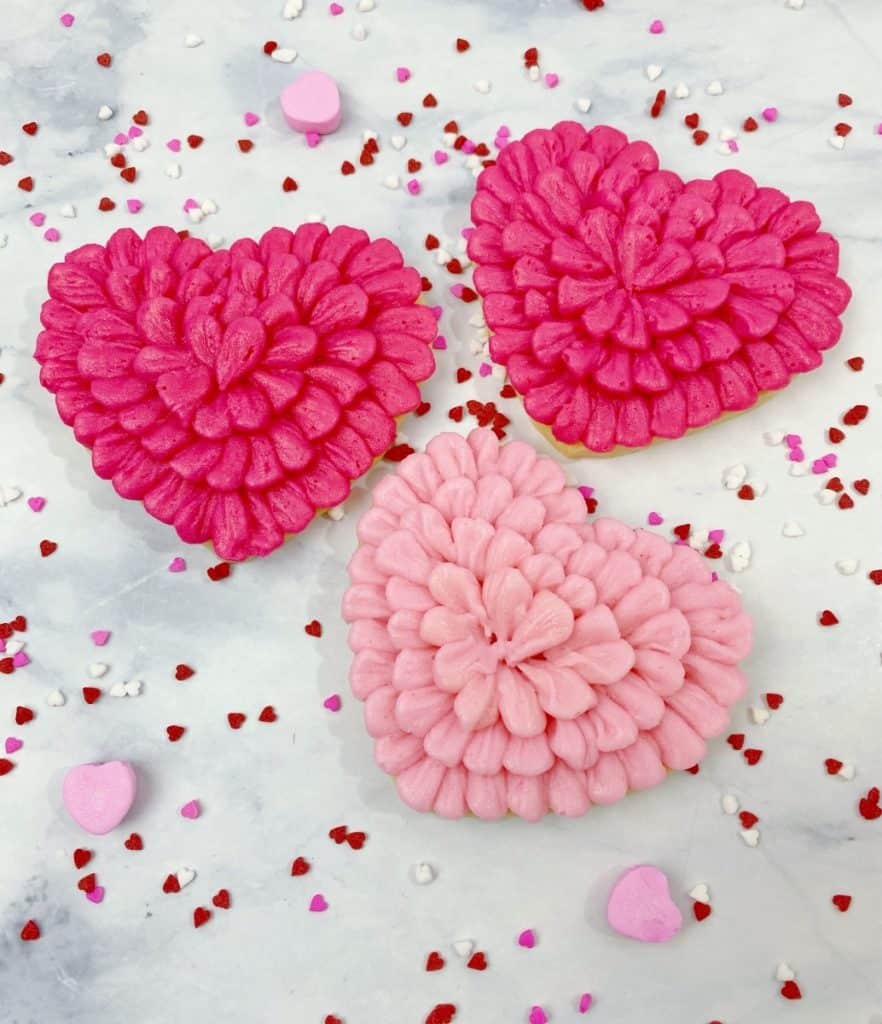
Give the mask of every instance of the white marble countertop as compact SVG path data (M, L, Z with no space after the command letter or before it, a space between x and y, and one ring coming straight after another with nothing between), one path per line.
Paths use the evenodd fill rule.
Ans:
M26 614L28 666L0 679L0 734L23 738L14 771L0 780L0 1018L7 1024L175 1024L194 1021L319 1023L333 1012L347 1024L420 1024L437 1001L457 1004L456 1024L522 1022L540 1004L552 1023L681 1024L868 1024L882 1009L878 920L882 917L882 824L858 816L858 797L882 781L881 591L865 575L881 563L878 304L882 262L879 60L882 8L875 0L807 0L799 11L778 0L612 0L592 14L575 1L377 0L374 11L329 16L326 3L308 0L299 20L283 21L276 0L71 0L74 25L60 26L61 5L3 0L0 48L0 144L16 161L0 170L0 275L0 487L24 492L0 511L0 620ZM603 511L638 524L655 508L667 522L726 528L726 542L749 540L754 562L737 580L758 625L749 696L733 723L765 756L751 768L720 739L696 776L684 775L577 821L449 822L408 812L373 762L358 703L347 694L345 631L337 611L366 489L361 485L340 522L321 521L264 562L244 564L218 586L205 579L212 552L190 548L99 479L39 385L32 353L48 266L64 252L125 224L187 226L182 200L212 198L220 208L192 231L231 239L319 214L392 237L434 282L449 346L425 392L434 410L405 429L415 445L446 426L448 405L499 389L490 378L455 387L454 367L475 365L468 308L447 294L451 279L422 248L428 230L452 246L465 223L474 180L458 154L441 168L430 161L448 118L488 144L503 122L514 134L567 117L611 123L654 142L666 165L689 177L736 166L818 206L826 226L842 239L842 273L855 288L843 339L822 368L754 411L689 438L621 459L571 463L573 482L593 484ZM667 946L642 946L609 933L602 908L610 883L622 869L646 861L666 869L688 923ZM75 829L60 805L60 776L71 763L127 758L138 768L142 790L128 822L97 840ZM871 405L871 417L839 449L842 480L869 477L874 488L848 512L817 503L818 477L790 477L782 448L765 445L764 430L797 431L811 454L826 451L824 430L857 401ZM342 128L313 151L284 128L275 102L281 87L308 66L337 76L346 106ZM121 183L100 150L140 107L151 114L135 186ZM79 692L93 660L112 666L99 685L140 677L143 695L85 706ZM717 151L717 133L772 104L781 112L727 157ZM71 850L88 846L106 899L94 906L77 890ZM760 845L751 850L719 805L726 792L759 816ZM769 490L751 503L720 485L721 470L741 461ZM364 128L380 133L376 165L342 178L340 161L357 158ZM421 196L382 187L412 155L423 160ZM685 81L693 92L653 122L645 112L655 90ZM190 915L225 886L234 905L194 932ZM560 74L556 90L527 80L520 55L538 46L543 70ZM709 886L714 915L696 925L686 892L701 881ZM468 971L450 944L466 937L488 956L487 971ZM370 836L361 852L332 844L326 832L341 822ZM794 967L804 999L785 1002L774 973L781 960ZM770 689L786 703L760 727L746 713ZM161 893L164 876L186 864L198 876L180 895ZM292 66L269 60L260 50L267 38L299 51ZM711 140L697 149L680 120L695 108ZM201 133L200 150L168 154L166 139ZM432 885L415 886L408 872L424 860L438 872ZM856 766L852 782L826 775L829 756ZM855 125L842 152L827 144L838 120ZM40 922L41 941L22 944L18 933L28 917ZM17 704L34 707L37 720L19 729L11 721ZM177 808L193 797L204 807L199 821L184 821ZM292 879L288 867L299 854L314 864L309 876ZM524 417L515 414L511 433L541 443ZM535 950L519 949L515 937L529 926L539 935ZM442 972L423 972L429 950L447 958ZM836 610L837 629L816 626L821 608ZM185 740L169 745L165 725L187 725ZM315 891L331 905L324 915L306 912ZM321 701L339 690L344 708L332 716ZM585 1019L574 1008L585 990L596 998ZM784 521L799 521L806 536L783 539ZM325 624L321 641L302 632L314 616ZM95 628L113 631L100 652L88 637ZM830 905L835 892L854 896L846 914ZM132 829L144 837L141 853L122 847ZM839 575L834 562L860 559L855 575ZM277 708L277 724L255 721L264 704ZM238 733L226 725L231 710L249 715ZM184 684L172 677L181 661L197 670ZM52 688L67 693L64 708L46 706ZM174 576L165 567L182 554L189 570ZM407 130L393 121L400 109L416 112ZM47 560L37 550L45 537L60 545ZM97 212L102 194L118 201L114 213ZM242 157L234 141L247 135L256 148ZM300 190L284 195L279 182L290 173ZM29 195L14 186L26 173L36 181ZM578 96L594 101L587 116L573 109ZM860 374L843 363L858 354L867 360ZM133 195L145 205L134 217L123 206ZM428 90L440 100L432 112L419 105ZM406 85L394 81L397 65L413 70ZM173 160L183 167L178 181L162 173ZM262 118L250 131L241 122L248 109ZM34 210L47 213L41 230L27 222ZM468 54L454 52L457 35L471 40ZM25 504L34 495L47 498L40 514ZM846 111L836 105L841 90L856 100ZM388 143L396 132L408 138L401 153ZM116 115L104 123L95 114L106 102ZM53 225L62 235L54 246L41 237ZM704 93L712 79L724 83L720 97ZM664 69L655 83L643 71L652 63ZM31 139L19 127L33 119L40 129ZM205 41L185 48L188 31Z

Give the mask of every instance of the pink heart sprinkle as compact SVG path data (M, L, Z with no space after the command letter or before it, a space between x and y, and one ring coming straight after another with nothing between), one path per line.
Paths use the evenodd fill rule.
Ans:
M45 214L41 212L34 212L29 216L29 220L33 225L38 227L42 226L45 221Z
M189 196L185 201L182 208L185 213L192 209L198 208L200 204L193 198Z
M466 239L470 239L475 230L474 227L466 227L461 230L461 236Z
M343 6L337 3L331 3L329 7L329 11L332 16L337 16L345 12Z
M501 136L495 136L493 145L498 149L505 148L509 143L509 139L505 137Z
M201 812L199 802L195 800L191 800L181 807L180 812L181 816L191 820L197 819L200 815Z
M43 235L44 239L49 242L56 242L60 240L60 232L55 228L53 227L46 230Z
M103 901L105 893L105 888L97 884L90 892L86 893L86 898L94 904L99 904Z
M805 460L805 453L801 447L795 447L790 449L788 455L788 459L793 462L801 462Z
M127 134L121 132L114 135L114 142L118 145L123 146L130 140Z
M449 160L449 155L442 150L436 150L433 154L434 162L438 165L442 165Z
M486 377L490 375L492 371L492 368L490 364L483 361L479 366L479 375L482 377Z
M180 151L181 147L181 140L177 138L173 138L167 141L166 145L169 150L176 153Z
M397 81L401 83L408 81L411 76L411 73L409 69L405 67L398 67L395 72Z
M323 912L328 909L328 904L322 893L317 893L312 898L309 905L309 910L316 913Z
M461 298L464 290L464 285L460 283L455 283L450 286L450 292L457 298Z
M434 317L438 323L439 322L443 313L443 310L441 306L431 306L427 307Z
M812 462L811 471L813 474L818 475L826 473L828 467L823 459L816 459Z
M792 434L787 434L785 437L785 443L788 448L792 448L800 446L802 442L802 439L800 435Z
M558 74L554 73L546 73L544 77L545 82L548 88L555 88L559 83L559 78Z
M712 570L711 575L712 582L716 582L719 578L719 576L717 572Z
M659 19L655 19L650 23L649 30L650 34L660 34L664 32L664 26L663 22Z
M307 144L310 148L314 148L320 143L321 137L317 132L310 131L306 133L306 140Z
M735 153L740 152L737 140L731 139L733 140L728 140L727 144L730 152Z
M525 929L518 937L518 943L522 948L533 949L536 943L536 937L534 931L531 929Z
M499 126L496 133L498 137L508 138L511 133L510 127L504 124Z
M762 109L762 117L768 122L773 122L777 120L778 116L778 108L773 106Z
M838 460L836 453L829 453L823 456L823 460L827 468L835 468L837 464Z
M168 569L169 572L176 573L182 572L186 570L187 566L185 559L177 555L169 564Z
M713 529L708 532L708 539L713 543L721 544L725 536L725 530L721 529Z
M17 668L24 667L31 663L27 654L24 651L20 651L13 656L13 666Z
M655 511L651 511L648 515L647 520L649 525L655 526L660 525L664 522L664 518Z
M530 1024L548 1024L548 1018L542 1006L534 1005L531 1009L528 1020Z
M595 489L591 486L585 485L579 485L577 489L584 498L588 498L592 497Z
M323 706L328 710L332 712L338 712L342 705L341 697L337 694L334 694L323 701Z
M418 180L412 179L407 182L407 190L410 194L415 196L419 194L421 190L421 186Z
M433 343L433 348L436 350L442 351L447 349L447 345L446 338L440 335L436 337Z
M8 754L13 754L22 748L24 742L15 737L8 737L5 741L5 752Z
M462 152L466 153L467 155L471 155L475 150L478 146L472 140L466 139L462 147Z
M249 127L256 125L260 120L259 116L252 112L246 112L244 115L244 123Z
M107 630L95 630L90 633L90 637L94 645L100 647L106 645L111 635L111 632Z
M73 14L65 12L61 15L59 19L60 22L63 27L70 28L74 24L75 18Z
M27 499L27 503L29 507L33 512L38 513L45 507L46 499L40 496L35 496Z
M129 139L133 139L139 137L143 135L143 131L140 127L136 125L131 125L128 130L128 135Z
M579 1000L578 1007L579 1012L583 1014L587 1012L591 1007L593 1003L593 996L589 993L583 993Z
M143 204L141 200L135 198L131 198L126 201L127 208L130 213L136 214L143 208Z

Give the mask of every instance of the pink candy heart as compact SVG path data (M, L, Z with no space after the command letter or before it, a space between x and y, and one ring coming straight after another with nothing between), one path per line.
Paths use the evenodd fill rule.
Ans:
M593 996L589 993L584 993L580 998L578 1004L578 1009L581 1014L587 1013L587 1012L591 1007L593 1003Z
M176 153L181 150L181 140L177 138L173 138L167 141L166 145L169 150Z
M653 34L660 34L664 32L664 26L663 22L659 19L654 19L650 24L649 28L649 32Z
M340 710L342 704L340 696L337 693L323 700L323 705L328 711L337 712Z
M101 835L108 833L122 821L132 806L136 791L136 776L131 764L121 761L114 761L101 764L86 764L73 767L67 773L62 784L62 798L65 806L73 819L84 829L92 834Z
M404 83L408 81L411 76L411 73L409 69L405 67L397 67L395 74L396 78L399 83Z
M142 129L136 125L131 125L128 130L128 135L129 139L140 137L143 135Z
M95 630L90 633L90 636L95 646L103 647L108 641L111 635L111 632L107 630Z
M337 16L345 12L343 6L336 2L329 5L329 11L332 16Z
M134 214L139 212L143 207L142 201L138 199L133 198L126 201L127 208L129 212Z
M528 1019L529 1024L548 1024L548 1019L547 1015L542 1007L535 1004L531 1009Z
M179 573L185 571L187 567L185 559L179 556L173 558L168 567L168 571L174 573Z
M317 892L312 898L309 905L309 910L312 912L323 912L328 909L328 904L323 895Z
M663 517L656 512L652 510L648 515L647 520L649 525L655 526L660 525L664 522Z
M518 943L522 948L533 949L536 943L536 937L534 931L531 929L525 929L518 937Z
M449 160L449 155L445 151L441 150L436 150L433 154L433 158L434 162L438 165L442 165Z
M61 15L59 19L62 26L68 28L72 26L74 22L75 18L73 14L65 12Z
M114 142L118 145L123 146L129 141L129 137L126 133L118 132L114 137Z
M40 512L44 507L46 503L45 497L35 496L27 499L27 504L32 511L36 513Z
M682 915L671 899L667 877L661 870L649 865L641 865L628 870L617 881L610 895L607 908L607 920L611 927L621 934L643 942L657 943L669 940L679 932L682 926Z
M182 817L192 820L197 819L200 815L201 811L200 806L197 800L191 800L181 807L180 812Z
M417 196L421 191L421 187L419 181L415 179L412 179L407 182L407 191L412 195Z
M320 142L321 136L316 132L310 131L305 134L307 145L311 148L315 148Z
M23 651L20 651L13 656L13 664L15 668L24 667L31 663L27 654Z
M259 116L252 112L246 112L244 115L244 122L246 126L251 127L257 124L260 120Z
M316 70L303 73L281 93L280 102L283 114L288 125L294 130L306 133L328 134L336 130L339 126L341 119L341 104L339 91L335 80L324 72Z
M53 227L46 230L43 236L46 241L52 242L56 242L60 240L60 232L55 228Z
M45 214L41 212L34 212L28 218L30 222L35 226L42 226L45 221Z
M86 898L94 904L99 904L103 901L105 893L105 888L99 885L95 885L93 889L86 893Z
M8 754L13 754L22 748L24 742L15 737L8 737L5 741L5 752Z

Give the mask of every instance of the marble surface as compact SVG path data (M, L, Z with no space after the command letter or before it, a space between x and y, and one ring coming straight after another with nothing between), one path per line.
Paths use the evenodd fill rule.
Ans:
M776 0L613 0L593 15L574 2L378 0L374 11L330 17L325 3L308 0L298 21L283 21L277 3L246 0L72 0L73 27L59 25L60 6L2 0L0 143L16 160L0 171L0 273L0 485L24 492L0 512L0 619L26 613L29 666L0 679L0 732L23 738L14 771L0 780L0 1018L7 1024L177 1024L184 1021L319 1022L333 1012L348 1024L420 1023L437 1001L457 1004L456 1024L523 1022L537 1003L555 1024L576 1020L579 993L596 996L587 1021L612 1022L868 1024L882 1009L878 922L882 913L882 824L858 816L857 799L882 778L879 591L865 577L881 557L878 298L882 271L878 78L882 7L874 0L809 0L797 11ZM319 214L391 236L434 281L449 347L425 391L433 412L405 429L415 445L446 426L448 405L499 390L491 378L454 386L454 367L478 365L469 348L471 308L450 298L448 276L421 247L428 230L453 247L466 218L474 180L458 154L442 168L429 161L451 116L473 140L570 117L613 124L655 142L666 164L687 177L736 166L813 203L842 242L842 272L855 288L843 340L822 369L743 417L625 459L571 463L572 480L594 486L603 511L639 524L653 508L671 525L686 521L752 543L753 565L736 580L758 624L749 698L733 722L765 756L751 768L720 739L700 770L575 821L448 822L409 813L373 762L358 703L347 695L345 631L337 612L357 517L383 468L375 469L335 523L325 519L264 562L240 565L225 583L208 583L209 549L185 549L173 533L92 475L87 455L57 418L31 358L47 268L67 248L104 237L118 225L186 224L182 200L212 198L220 209L192 231L231 239ZM688 924L667 946L641 946L608 932L603 900L619 871L644 861L666 869ZM123 757L136 764L142 788L131 816L113 835L89 840L60 807L60 778L70 763ZM763 444L766 429L800 432L810 454L826 452L824 429L854 402L871 404L871 417L839 449L842 480L870 477L874 488L847 513L817 503L818 477L790 477L783 449ZM282 86L308 66L337 75L346 104L342 129L313 151L284 129L275 101ZM99 150L139 107L151 113L135 186L122 184ZM90 661L112 666L101 685L140 677L143 696L84 705L79 694ZM718 154L716 133L771 104L781 112L729 157ZM756 502L739 501L719 484L722 469L740 461L769 488ZM92 906L77 889L71 850L90 846L105 902ZM719 806L725 792L759 816L760 845L750 850ZM357 157L364 128L379 132L382 150L375 165L344 179L339 162ZM424 160L419 198L381 186L412 154ZM656 90L684 80L693 92L652 122L645 111ZM527 45L539 46L543 70L561 75L556 90L527 80L519 59ZM233 905L195 932L190 914L225 886ZM771 689L786 698L765 726L750 723L745 709ZM696 925L685 893L700 881L709 885L714 915ZM488 971L468 971L450 946L465 937L488 955ZM326 832L343 822L370 835L361 852L332 844ZM784 959L796 970L803 1001L782 1000L774 969ZM198 876L180 895L160 892L165 874L188 865ZM698 109L712 139L699 150L679 120ZM260 52L267 38L299 50L294 65L279 64ZM175 159L163 142L195 132L206 142ZM826 776L828 756L856 765L853 782ZM438 871L432 885L414 886L409 868L425 860ZM855 125L841 153L827 143L840 119ZM38 718L20 730L11 724L16 704L33 706ZM25 944L17 936L28 917L40 921L42 940ZM522 415L513 414L512 435L542 443ZM196 797L204 809L198 821L181 819L177 808ZM845 578L833 566L840 558L860 558L860 571ZM309 898L320 890L331 905L325 914L307 913ZM430 949L447 957L443 972L423 972ZM313 861L309 876L289 877L295 855ZM45 696L58 686L68 695L64 708L47 708ZM835 892L855 897L846 915L830 905ZM783 539L783 521L798 520L806 536ZM517 934L536 928L537 948L519 949ZM821 608L836 610L837 628L816 626ZM188 726L180 744L167 743L165 725ZM131 829L144 836L142 853L122 847ZM88 639L95 628L113 631L101 652ZM325 623L321 641L302 632L313 616ZM187 683L172 678L179 661L198 670ZM279 711L275 725L255 721L265 703ZM339 715L321 706L332 692L344 694ZM249 715L240 732L227 727L228 711ZM416 112L407 130L393 122L399 109ZM102 194L117 199L115 213L96 211ZM43 537L60 545L49 559L37 553ZM165 567L182 554L189 570L174 576ZM843 362L860 353L867 365L856 375ZM26 173L37 183L29 196L14 185ZM246 158L234 143L247 135L257 144ZM431 89L440 106L425 112L419 99ZM132 195L145 203L137 217L123 211ZM594 101L588 116L573 110L577 96ZM38 515L24 501L36 494L48 500ZM856 98L847 112L835 104L840 90ZM393 78L399 64L414 71L404 86ZM285 175L297 177L299 192L282 194ZM43 230L27 222L34 210L48 214ZM456 35L472 41L468 54L454 53ZM33 118L41 127L31 139L18 126ZM95 115L104 102L117 113L104 124ZM62 231L55 246L41 238L49 225ZM162 172L174 160L184 169L178 181ZM388 145L394 133L408 136L402 153ZM653 84L643 71L650 63L665 69ZM718 98L703 91L714 78L725 84ZM188 31L205 39L196 49L182 45ZM95 64L100 51L114 56L109 70ZM263 119L246 131L246 109ZM667 31L648 34L657 16Z

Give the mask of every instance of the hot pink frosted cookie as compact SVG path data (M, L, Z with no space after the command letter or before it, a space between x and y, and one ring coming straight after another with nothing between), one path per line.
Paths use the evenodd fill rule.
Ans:
M116 231L105 245L84 245L51 268L36 350L42 384L55 394L59 415L91 451L94 469L124 497L140 500L150 514L175 527L183 541L210 542L225 560L268 554L290 534L303 530L319 510L337 505L349 495L350 487L395 440L395 419L420 404L418 384L433 373L434 314L418 304L422 280L389 239L370 240L364 230L311 223L295 230L273 227L258 242L246 237L215 253L200 238L181 239L171 227L152 227L142 239L129 228Z
M575 122L562 122L549 130L535 130L503 149L495 165L481 172L471 210L474 227L468 254L479 266L474 277L491 331L491 357L505 367L531 418L549 426L555 441L597 453L644 446L656 438L676 438L727 413L750 408L762 393L784 388L794 374L814 369L841 335L840 319L852 292L838 276L838 242L819 230L820 222L812 203L794 200L736 170L724 170L710 180L684 180L658 167L657 153L646 141L631 142L618 130L603 125L588 131Z
M744 695L746 681L736 665L751 649L752 625L733 589L713 576L698 552L608 518L588 523L583 496L565 483L562 468L521 441L501 445L491 430L474 430L468 438L442 433L375 487L372 506L357 526L360 545L349 565L351 584L342 604L354 657L350 678L354 694L365 703L365 719L379 765L396 779L401 797L413 808L450 817L498 818L510 811L534 821L550 810L571 817L663 780L667 769L688 769L705 755L705 739L725 731L730 706Z

